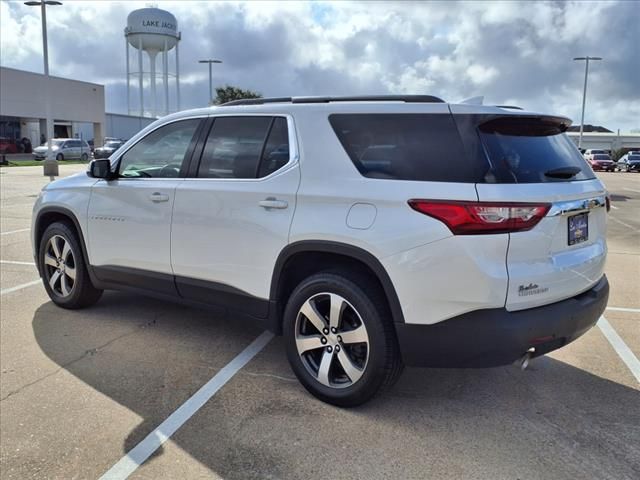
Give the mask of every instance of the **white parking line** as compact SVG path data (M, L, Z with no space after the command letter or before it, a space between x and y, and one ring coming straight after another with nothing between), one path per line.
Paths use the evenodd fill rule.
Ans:
M616 210L620 208L612 204L610 205L612 209Z
M624 342L622 339L609 323L604 316L601 316L597 324L600 329L618 355L627 366L640 384L640 362L634 354Z
M43 283L41 279L39 279L31 282L30 282L13 287L5 289L0 290L0 295L4 295L29 287Z
M3 236L18 233L29 231L30 231L30 228L24 228L26 229L21 229L10 231L5 232L1 232L0 235Z
M609 215L608 218L634 231L639 232L640 230L629 224L622 221L611 215Z
M626 188L625 186L624 190L627 190L632 191L638 193L640 193L640 190L631 188Z
M636 308L615 307L606 307L607 310L623 312L625 312L640 313L640 309Z
M35 263L31 262L14 261L4 260L0 260L0 264L4 264L21 265L35 266Z
M126 479L130 475L166 441L219 390L258 353L264 348L273 337L272 333L265 331L260 335L228 364L223 368L144 439L131 450L100 478L106 480Z

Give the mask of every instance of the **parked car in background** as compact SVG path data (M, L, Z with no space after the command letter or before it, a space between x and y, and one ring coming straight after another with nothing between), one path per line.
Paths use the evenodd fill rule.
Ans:
M114 152L124 144L123 140L116 139L114 140L105 141L105 144L101 147L94 149L94 158L107 158L111 156Z
M607 154L608 154L608 152L602 149L587 149L584 153L583 155L586 160L590 160L592 159L594 155Z
M10 154L17 153L18 151L17 146L15 141L9 138L4 137L0 137L0 154Z
M636 152L633 151L626 154L618 160L617 166L620 171L627 171L625 172L633 171L637 172L640 171L640 151Z
M77 139L60 138L58 139L52 139L52 153L50 159L62 160L79 159L86 162L89 159L90 147L86 141ZM46 144L33 149L33 153L35 160L44 160L46 157L48 148Z
M587 159L593 170L608 171L612 172L616 170L616 165L608 154L594 154L589 158Z

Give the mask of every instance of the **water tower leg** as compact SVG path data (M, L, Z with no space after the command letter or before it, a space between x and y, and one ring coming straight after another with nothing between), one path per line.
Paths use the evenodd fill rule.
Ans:
M165 37L164 43L163 58L162 57L163 63L163 76L164 98L164 107L165 115L168 115L169 111L169 98L168 75L168 60L167 41Z
M138 60L139 82L139 91L140 113L140 117L144 116L144 111L143 88L143 70L142 47L142 41L140 36L138 42Z
M180 111L181 107L180 106L180 85L179 62L179 41L175 46L175 54L176 66L175 70L176 74L176 111Z
M127 96L127 114L129 115L131 114L130 97L130 66L128 42L126 35L125 38L126 60L126 74Z
M156 58L157 52L153 51L149 51L150 65L151 88L152 98L152 102L151 106L152 110L152 116L155 117L157 116L157 102L156 79Z

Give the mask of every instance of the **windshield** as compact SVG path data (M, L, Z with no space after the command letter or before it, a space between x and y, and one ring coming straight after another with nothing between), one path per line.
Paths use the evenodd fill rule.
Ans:
M53 139L52 142L52 146L55 146L59 147L63 145L65 141L63 140L57 140Z
M118 148L121 144L121 142L114 141L110 141L105 143L104 147L109 148Z
M594 155L593 159L594 158L596 160L610 160L610 159L609 155L605 154L600 154L598 155Z
M630 161L640 161L640 155L631 155L633 156L629 156L628 159Z

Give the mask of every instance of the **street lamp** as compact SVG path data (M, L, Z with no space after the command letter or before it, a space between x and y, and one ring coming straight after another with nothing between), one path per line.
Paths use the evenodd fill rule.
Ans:
M46 120L47 142L47 153L43 165L43 172L45 176L49 176L51 180L59 174L58 169L58 163L56 159L50 159L52 151L53 122L51 117L49 79L48 50L46 18L46 6L49 5L51 6L62 5L61 2L53 0L46 0L42 1L28 1L23 3L28 6L41 6L42 33L43 41L44 73L45 77L45 104Z
M199 60L199 64L200 63L204 64L205 63L209 65L209 97L210 99L209 104L212 105L213 103L213 98L212 75L212 64L219 64L224 63L220 60L214 59L205 59L203 60Z
M593 57L588 56L584 57L576 57L572 59L575 61L585 61L585 73L583 95L581 120L578 147L580 150L582 147L582 142L584 123L584 118L586 99L587 86L587 82L589 66L589 62L592 60L598 61L603 59L600 57Z

